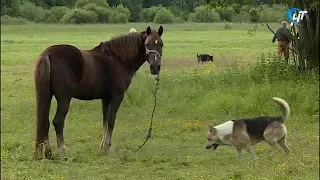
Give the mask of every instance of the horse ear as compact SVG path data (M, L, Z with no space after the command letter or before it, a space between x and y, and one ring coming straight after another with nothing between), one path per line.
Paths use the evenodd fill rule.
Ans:
M163 34L163 27L161 25L158 30L159 37L160 36Z
M150 26L148 26L146 31L147 33L148 36L151 32L151 30Z
M101 52L105 52L106 47L106 43L105 42L101 42L100 44Z

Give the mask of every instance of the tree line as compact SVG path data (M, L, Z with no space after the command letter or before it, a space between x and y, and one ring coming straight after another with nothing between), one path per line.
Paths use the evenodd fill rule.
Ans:
M255 9L250 12L244 11L240 13L236 13L236 6L225 8L208 8L204 0L1 0L1 23L3 24L16 22L21 23L28 21L51 23L115 23L138 22L171 23L179 23L188 21L195 22L220 22L224 21L229 22L260 22L267 20L265 14L258 15ZM269 16L268 22L279 22L279 19L285 19L285 15L286 7L282 5L272 4L265 3L265 10Z

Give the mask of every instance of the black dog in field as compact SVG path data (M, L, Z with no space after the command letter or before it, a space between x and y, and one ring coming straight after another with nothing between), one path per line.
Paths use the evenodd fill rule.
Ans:
M212 56L208 54L200 54L198 55L197 53L197 57L198 63L201 62L206 62L210 61L213 62L213 56Z

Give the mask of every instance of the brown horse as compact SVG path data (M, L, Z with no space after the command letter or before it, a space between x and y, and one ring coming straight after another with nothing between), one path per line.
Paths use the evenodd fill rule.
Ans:
M63 130L65 122L65 118L68 112L71 99L89 100L102 99L103 121L104 132L101 143L101 148L107 152L111 146L111 140L117 112L120 105L135 73L145 61L149 62L151 74L155 75L160 73L160 69L163 43L161 37L163 33L163 29L162 25L157 31L148 26L146 30L142 32L136 32L114 38L109 41L103 42L96 47L90 50L82 50L70 45L55 45L47 48L37 59L35 71L35 81L37 105L36 136L36 143L35 148L36 158L41 159L43 156L43 148L45 148L45 157L50 159L52 155L48 133L50 125L49 118L49 114L52 97L55 96L57 103L57 110L53 122L55 128L57 141L57 149L59 153L65 155L66 148L64 144Z

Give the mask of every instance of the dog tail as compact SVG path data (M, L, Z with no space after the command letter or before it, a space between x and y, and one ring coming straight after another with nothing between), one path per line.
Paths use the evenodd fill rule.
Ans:
M273 100L278 104L279 104L282 110L281 123L285 123L284 122L288 117L290 114L290 108L288 104L285 100L282 99L277 97L273 97Z

